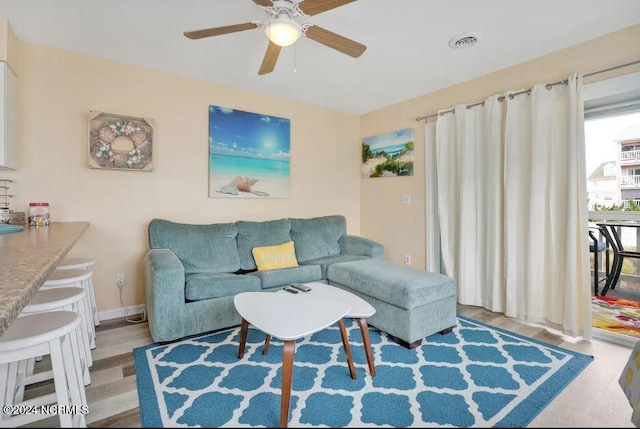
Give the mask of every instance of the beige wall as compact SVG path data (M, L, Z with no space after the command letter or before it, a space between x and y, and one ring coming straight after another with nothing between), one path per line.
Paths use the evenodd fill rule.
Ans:
M414 177L361 179L361 234L377 240L385 245L387 259L398 264L403 263L403 256L409 253L412 257L412 266L425 269L425 241L424 123L415 121L416 117L427 115L458 104L475 102L497 93L529 87L533 84L563 79L573 72L589 73L640 59L640 24L530 61L529 61L420 97L363 115L361 119L361 136L365 137L410 127L414 129L415 143L415 154ZM639 70L639 65L585 79L586 83ZM412 205L401 205L401 194L412 194ZM420 53L416 61L429 61L428 54Z
M425 267L424 172L424 129L414 118L460 103L474 102L495 93L560 79L577 70L585 73L640 59L640 24L627 29L427 95L357 117L327 109L83 55L66 52L24 42L14 44L16 55L13 61L19 61L19 162L17 171L0 171L0 177L14 179L12 209L26 211L28 201L50 201L54 221L86 220L92 224L69 255L96 257L95 282L99 310L122 308L115 283L116 273L125 272L124 307L143 303L142 259L147 249L146 225L154 217L194 223L231 222L237 220L264 220L285 217L308 217L340 213L346 215L348 232L376 239L385 245L387 259L401 265L404 254L411 254L414 267ZM289 199L243 200L208 198L208 106L212 104L292 119L291 184ZM155 170L149 173L88 169L87 164L87 123L89 110L153 118L157 126L154 146ZM360 138L412 126L416 141L414 177L360 180ZM597 76L601 79L640 69L636 67ZM412 205L401 205L401 194L412 194Z
M97 259L94 281L99 311L121 308L116 285L116 273L125 272L124 307L143 303L143 257L147 249L146 229L149 221L156 217L182 222L209 223L344 214L347 218L348 233L360 234L360 172L359 117L284 99L253 93L161 72L22 42L20 48L19 105L19 127L20 143L17 171L0 171L0 177L15 179L12 191L16 196L11 202L13 210L26 210L29 201L49 201L53 221L89 221L91 226L71 251L69 256L89 256ZM291 122L291 182L289 199L246 199L208 198L208 105L216 105L288 118ZM88 169L87 157L88 110L155 119L154 172L145 172Z

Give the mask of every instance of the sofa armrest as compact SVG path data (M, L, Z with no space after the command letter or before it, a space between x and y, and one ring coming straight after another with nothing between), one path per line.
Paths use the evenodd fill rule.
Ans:
M155 342L161 342L174 340L184 336L184 322L183 315L185 303L185 275L183 265L174 253L168 249L151 249L144 258L145 308L152 337Z
M340 249L342 254L352 254L365 256L376 259L384 259L384 246L377 242L363 237L351 235L343 235L339 240Z

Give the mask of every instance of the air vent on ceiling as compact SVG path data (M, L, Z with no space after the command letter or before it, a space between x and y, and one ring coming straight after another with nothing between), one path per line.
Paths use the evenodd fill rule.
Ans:
M461 49L473 47L477 42L480 36L480 33L466 33L455 36L449 42L449 46L454 49Z

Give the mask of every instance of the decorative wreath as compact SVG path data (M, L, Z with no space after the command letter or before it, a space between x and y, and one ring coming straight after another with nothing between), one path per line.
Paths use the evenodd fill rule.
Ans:
M99 146L94 153L96 158L112 164L117 163L114 157L115 155L111 147L112 142L118 137L125 136L129 138L133 143L135 147L127 153L126 165L130 167L134 167L141 163L144 157L143 150L149 143L147 133L131 122L116 121L114 122L108 122L98 130Z

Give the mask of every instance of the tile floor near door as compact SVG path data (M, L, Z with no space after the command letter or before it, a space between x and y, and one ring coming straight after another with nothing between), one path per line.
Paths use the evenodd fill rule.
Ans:
M631 348L595 339L591 341L572 341L567 337L549 332L543 328L524 324L477 307L459 306L458 313L476 320L568 349L594 355L594 361L535 418L529 427L634 427L630 419L632 410L618 383L618 379L631 352ZM133 365L132 348L152 343L146 323L131 324L121 319L101 322L97 330L97 346L93 353L94 365L91 371L92 383L86 388L90 410L87 421L89 427L140 427L135 371ZM58 420L51 418L29 426L34 427L58 427ZM52 390L50 384L46 383L35 388L39 390Z

